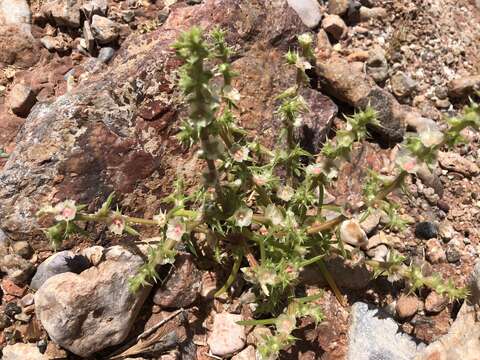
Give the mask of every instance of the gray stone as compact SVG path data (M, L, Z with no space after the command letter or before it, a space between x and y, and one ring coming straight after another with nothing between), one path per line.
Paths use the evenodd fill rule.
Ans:
M381 211L380 210L376 210L372 212L362 221L361 221L360 225L364 232L368 235L372 234L377 228L380 222L381 215Z
M411 96L417 85L415 81L411 77L406 74L402 72L398 72L390 78L390 82L394 95L400 98L405 97Z
M139 311L150 291L149 287L142 288L136 293L132 293L129 288L129 279L136 274L143 263L142 258L119 246L114 246L106 251L105 260L95 267L90 268L79 274L65 273L52 277L44 283L35 295L35 305L36 315L49 335L57 344L79 356L86 357L107 347L119 344L126 338Z
M102 62L103 63L107 64L111 59L115 53L115 49L114 49L110 47L104 47L100 49L98 56L98 60Z
M376 46L369 51L369 56L367 62L367 73L374 79L376 83L383 83L388 77L388 63L386 59L385 52L382 48Z
M372 260L380 262L385 262L387 258L389 251L388 247L385 245L381 244L381 245L367 251L367 255L371 257L373 259Z
M50 278L56 275L69 272L76 273L80 273L85 270L90 266L90 262L83 256L77 255L70 251L61 251L51 256L38 266L38 268L30 284L30 288L37 290Z
M33 90L29 86L22 84L16 84L11 90L8 96L7 102L12 112L19 116L27 116L36 101L36 96Z
M28 282L29 279L34 271L34 267L31 263L20 256L16 254L9 254L0 258L0 271L6 273L8 278L18 285L23 285Z
M321 11L319 4L317 0L287 0L289 5L298 15L302 21L304 25L308 27L313 28L317 26L320 22L322 16Z
M411 337L405 334L400 332L397 323L390 316L379 309L371 307L366 303L358 302L352 305L351 315L352 321L349 331L349 342L348 347L347 360L411 360L415 357L417 350L424 347L421 345L417 345Z
M371 126L371 131L372 135L376 135L382 142L389 143L393 143L402 141L405 131L405 125L402 117L398 116L400 106L395 98L385 90L375 86L366 97L359 102L359 107L364 109L369 106L376 110L378 119L380 123L380 126Z
M334 255L325 259L325 265L328 271L335 280L338 287L346 289L359 290L365 288L369 283L372 278L372 275L367 268L363 258L352 260L347 260L338 256ZM327 286L329 285L321 274L320 269L314 265L313 266L309 266L302 270L300 276L303 282L309 285L316 285L320 287Z
M3 350L3 355L2 359L5 360L48 360L48 357L41 353L36 345L31 343L23 344L25 343L17 343L12 345L7 345Z
M93 35L97 41L101 44L106 44L110 43L114 41L118 38L119 34L119 28L117 24L113 21L105 17L97 15L94 15L92 19L91 30L92 28Z

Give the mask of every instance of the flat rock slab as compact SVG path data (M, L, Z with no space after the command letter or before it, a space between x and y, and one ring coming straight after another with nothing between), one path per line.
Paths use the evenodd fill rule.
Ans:
M135 294L129 291L128 280L137 273L143 262L140 256L133 254L119 246L115 246L107 250L104 261L97 266L87 269L80 274L68 273L59 274L48 279L35 294L35 308L37 316L52 340L64 348L79 356L86 357L107 347L119 344L126 338L135 319L151 288L144 288Z
M394 320L377 308L372 308L366 303L358 302L352 305L352 311L351 315L352 321L349 332L349 346L347 360L409 360L414 359L419 349L423 348L423 344L419 345L409 336L400 332L398 325Z

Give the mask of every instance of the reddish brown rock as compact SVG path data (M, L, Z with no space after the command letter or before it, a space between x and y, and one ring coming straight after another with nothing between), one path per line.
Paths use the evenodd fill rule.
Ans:
M448 85L448 93L449 97L454 98L461 98L466 97L473 94L474 91L480 89L480 75L473 75L469 76L460 78L452 80Z
M420 305L420 302L416 296L403 296L403 295L397 300L395 309L396 309L397 316L401 319L405 319L410 317L414 315L417 311Z
M174 137L179 123L175 110L178 106L173 74L180 64L170 47L181 31L199 24L207 30L217 24L229 29L227 42L238 45L244 51L235 63L236 69L244 69L236 83L244 97L240 106L239 119L252 130L261 132L267 144L278 135L278 127L273 121L273 114L278 105L274 98L291 84L295 75L292 69L292 78L285 77L283 53L296 42L296 35L307 29L286 3L277 4L261 1L207 0L196 6L180 6L172 9L165 25L147 34L133 34L125 41L108 68L99 73L90 61L85 63L83 74L77 76L77 87L52 102L38 104L26 120L14 150L0 176L0 226L14 239L29 240L35 248L45 239L34 215L41 205L70 197L81 203L91 203L115 189L128 209L138 214L158 210L159 200L178 172L193 157L182 149ZM143 121L138 110L160 97L172 105L172 110L149 121ZM58 64L56 74L38 86L61 95L65 89L64 74L73 68ZM192 177L197 171L185 171L186 178ZM133 190L136 196L128 196Z
M12 65L21 68L28 68L34 65L39 61L40 55L38 42L33 38L31 34L24 32L20 27L13 25L7 25L3 26L0 26L0 68L5 66Z
M202 274L197 268L193 261L193 256L186 254L180 254L177 258L171 271L161 286L155 292L153 299L154 303L164 308L184 308L189 306L195 301L201 290L202 286Z
M24 117L27 116L30 110L36 102L36 97L34 92L31 87L24 84L16 84L11 89L7 99L8 105L14 114Z

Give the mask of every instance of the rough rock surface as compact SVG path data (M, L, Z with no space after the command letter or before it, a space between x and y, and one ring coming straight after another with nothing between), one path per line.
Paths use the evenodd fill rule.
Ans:
M231 0L208 1L200 7L184 7L173 10L163 28L125 42L110 67L101 73L85 73L76 88L52 102L37 105L26 120L18 139L16 149L9 158L0 177L0 227L14 238L44 240L34 214L44 203L52 201L51 194L59 193L62 198L72 198L81 203L91 203L101 194L106 194L114 190L121 194L133 193L139 182L149 182L147 187L139 187L134 198L126 196L123 202L141 212L157 208L167 178L180 171L191 177L192 172L179 163L178 154L182 151L177 142L170 138L175 131L177 114L176 95L172 89L174 80L172 73L179 65L170 47L179 32L200 21L208 28L215 23L231 26L231 40L247 51L235 64L236 70L243 71L238 87L243 96L240 106L243 110L241 120L247 127L262 130L267 143L278 134L278 130L272 123L275 96L289 86L294 77L288 78L280 69L285 68L282 51L272 48L272 43L285 49L295 41L295 36L307 30L286 3L280 4L261 1L246 4ZM154 119L146 121L136 116L140 108L153 99L152 93L162 105ZM181 156L187 165L192 156ZM262 49L251 48L255 40ZM246 19L242 22L232 21L239 18ZM140 200L148 196L149 202Z
M468 360L477 360L480 353L480 339L478 335L480 332L480 322L478 322L478 315L475 310L474 306L464 303L450 329L448 334L427 346L424 351L420 352L415 358L415 360L434 360L438 359L443 360L457 359Z
M135 294L130 291L128 285L129 278L135 274L143 263L141 258L118 246L108 249L105 255L105 260L97 266L88 269L78 275L73 273L63 273L50 278L41 287L35 295L35 310L38 318L49 335L56 343L77 355L85 357L107 347L118 344L125 339L150 289L145 287Z
M352 305L352 321L349 333L349 350L347 360L370 360L374 359L391 360L410 360L417 354L417 345L414 340L407 335L399 332L398 326L393 319L378 309L370 308L367 303L358 302Z

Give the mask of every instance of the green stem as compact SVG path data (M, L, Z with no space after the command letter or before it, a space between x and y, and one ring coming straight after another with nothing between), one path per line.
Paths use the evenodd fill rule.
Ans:
M275 318L271 318L269 319L248 320L238 321L237 323L238 325L247 326L266 325L273 325L276 323L277 319Z
M387 195L399 187L403 182L405 178L408 174L406 171L401 171L393 181L387 186L378 193L373 202L377 203L385 199Z
M322 274L332 290L335 295L335 296L339 302L342 306L346 306L345 300L344 299L333 278L327 268L323 260L319 260L319 267Z
M313 257L313 258L305 260L299 264L299 266L300 268L305 267L321 260L324 256L324 254Z
M235 280L239 270L243 256L243 249L236 257L233 265L232 270L226 282L222 287L222 288L217 291L214 295L214 297L217 297L221 295L228 290L228 288L232 285Z

